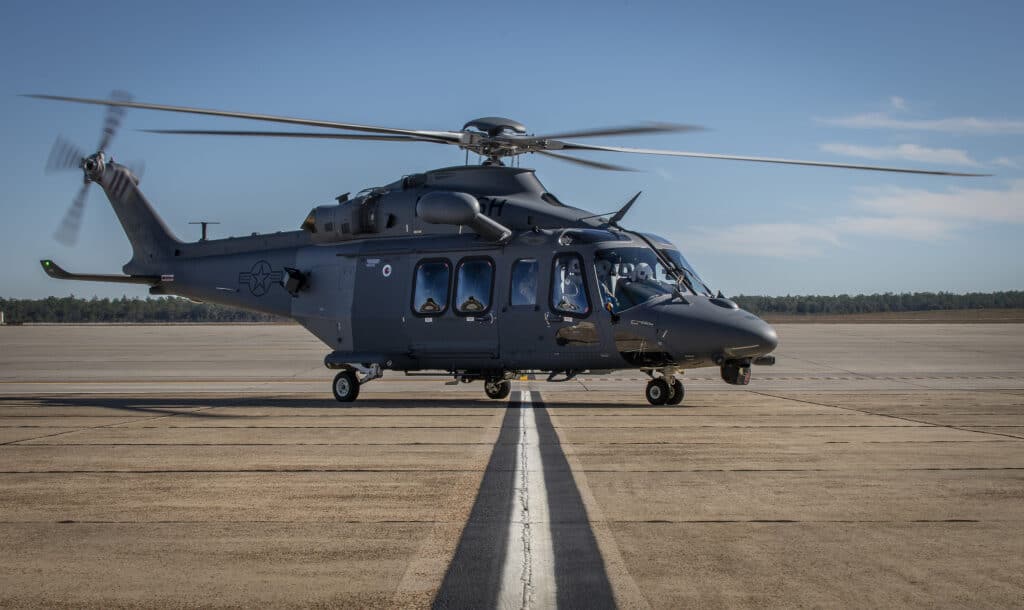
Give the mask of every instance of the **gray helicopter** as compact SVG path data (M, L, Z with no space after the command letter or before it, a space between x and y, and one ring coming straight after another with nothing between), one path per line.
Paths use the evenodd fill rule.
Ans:
M565 381L584 371L639 369L650 377L644 394L651 405L679 404L685 395L681 377L686 369L717 366L726 384L748 385L753 365L772 365L778 338L773 327L709 287L674 244L658 236L627 229L621 224L639 192L614 213L598 214L564 203L545 188L532 170L502 162L532 152L597 169L622 170L627 168L566 155L573 151L601 151L953 176L986 175L587 144L571 141L599 136L690 131L698 127L660 123L532 136L522 124L504 117L470 120L460 131L424 131L134 102L121 93L108 100L45 95L27 97L107 106L109 110L98 152L87 155L59 139L48 163L49 169L82 169L85 181L56 236L67 244L75 240L90 182L103 188L134 250L121 275L70 274L49 259L40 263L52 278L150 285L150 294L179 296L293 318L329 347L325 367L338 370L331 387L338 402L355 401L361 385L382 376L385 371L445 370L460 382L483 381L486 395L495 400L509 396L512 378L529 371L547 372L549 381ZM466 151L468 164L417 173L310 210L297 231L221 239L182 242L170 231L140 191L137 173L107 157L105 152L127 107L237 118L338 130L332 132L152 130L157 133L418 142L457 146ZM484 163L470 166L468 153L479 154Z

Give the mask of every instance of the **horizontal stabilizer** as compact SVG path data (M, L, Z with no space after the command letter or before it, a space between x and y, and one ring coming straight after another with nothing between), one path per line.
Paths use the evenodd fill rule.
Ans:
M153 286L161 282L161 276L149 276L137 275L133 276L108 274L77 274L68 272L51 260L47 259L40 261L43 269L51 278L65 280L72 280L106 282L118 283L141 284Z

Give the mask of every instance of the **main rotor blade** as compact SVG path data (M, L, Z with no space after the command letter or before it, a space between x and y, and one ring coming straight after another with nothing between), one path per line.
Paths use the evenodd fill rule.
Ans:
M203 115L228 117L300 125L376 133L425 137L458 143L461 135L457 132L439 131L411 130L307 119L270 115L237 112L125 101L107 100L40 94L24 94L25 97L40 99L88 104L164 111Z
M59 135L51 150L45 169L46 173L51 173L55 171L76 169L80 168L82 158L84 157L84 153L77 147Z
M589 150L654 155L732 160L755 162L849 169L917 174L968 177L980 177L991 176L991 174L969 173L876 166L834 163L776 158L740 156L653 149L645 149L610 146L599 146L568 142L560 142L564 150Z
M86 198L88 193L89 183L84 183L79 190L67 211L58 229L54 235L54 239L67 246L71 246L76 244L82 220Z
M418 136L396 135L372 135L304 132L257 131L235 130L190 130L168 129L143 129L142 131L148 133L185 135L215 135L236 136L285 137L323 139L358 140L381 141L424 142L443 144L455 144L445 140Z
M125 108L118 106L108 106L103 132L97 150L101 151L105 151L119 127L123 119L125 112ZM111 94L110 101L121 102L131 101L131 97L127 92L114 90Z
M534 136L530 136L541 139L586 138L590 137L627 135L704 131L704 127L692 125L658 122L652 122L647 124L593 129Z
M596 169L615 171L636 171L632 168L626 167L567 156L543 150L540 150L536 153L564 161Z

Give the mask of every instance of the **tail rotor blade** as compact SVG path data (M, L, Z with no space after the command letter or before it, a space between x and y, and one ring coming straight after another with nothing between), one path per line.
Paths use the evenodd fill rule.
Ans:
M121 124L125 112L125 108L121 106L107 106L107 113L105 119L104 127L98 149L104 152L116 133ZM110 100L116 102L128 102L132 99L131 95L123 91L116 90L111 93Z
M54 236L57 241L67 246L71 246L76 244L83 216L85 204L88 193L89 183L84 183L74 198Z
M45 169L47 173L64 170L79 169L84 153L77 147L59 135L51 150Z

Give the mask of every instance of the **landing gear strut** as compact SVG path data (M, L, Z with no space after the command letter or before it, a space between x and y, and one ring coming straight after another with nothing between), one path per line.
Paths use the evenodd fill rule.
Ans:
M645 397L651 405L677 405L682 402L685 392L682 382L675 375L682 372L671 368L661 369L661 376L654 378L654 370L646 371L653 377L648 383L645 390Z

